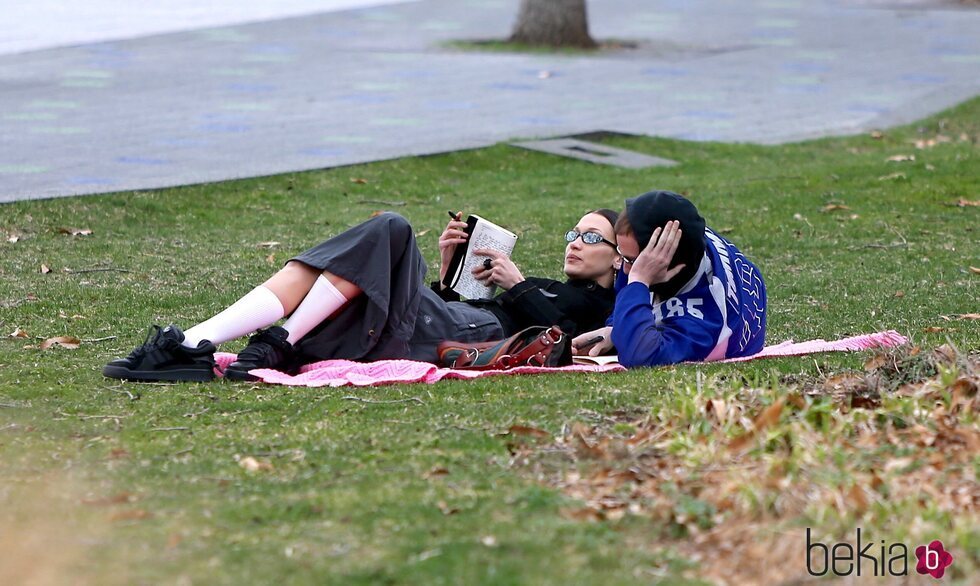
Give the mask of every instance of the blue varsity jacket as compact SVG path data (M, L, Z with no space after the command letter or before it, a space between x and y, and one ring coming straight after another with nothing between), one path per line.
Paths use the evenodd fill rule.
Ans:
M616 284L617 297L613 313L606 325L613 325L612 340L618 352L620 363L627 367L664 365L688 361L709 361L755 354L763 348L766 322L766 288L760 271L728 240L706 228L706 251L698 272L675 296L665 300L658 300L644 283L627 283L627 275L620 270Z

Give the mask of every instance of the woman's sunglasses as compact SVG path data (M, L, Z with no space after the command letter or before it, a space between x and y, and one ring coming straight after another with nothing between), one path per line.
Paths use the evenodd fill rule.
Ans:
M585 244L592 245L603 243L607 244L615 248L616 244L606 239L599 234L598 233L590 232L581 233L575 230L571 230L565 233L565 240L569 243L573 242L580 237Z

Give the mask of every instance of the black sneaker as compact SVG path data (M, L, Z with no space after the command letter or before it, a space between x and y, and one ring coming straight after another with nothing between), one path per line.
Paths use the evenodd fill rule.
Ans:
M171 325L165 328L154 325L148 334L145 343L133 350L128 357L111 361L102 369L105 377L141 382L158 381L187 381L206 382L215 379L214 370L215 366L214 353L217 347L209 341L203 339L195 349L184 347L181 343L184 339L184 334L177 326Z
M228 365L224 371L225 377L232 380L245 381L255 381L260 379L250 373L251 370L267 368L281 370L287 369L291 364L293 356L293 347L288 341L288 331L277 325L266 329L260 330L249 339L249 343L238 355L236 361Z

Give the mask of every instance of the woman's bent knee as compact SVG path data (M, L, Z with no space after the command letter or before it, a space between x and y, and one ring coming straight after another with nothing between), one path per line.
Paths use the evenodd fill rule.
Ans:
M390 234L393 240L402 240L414 237L413 229L408 220L399 214L394 212L385 212L365 222L367 225L381 229Z

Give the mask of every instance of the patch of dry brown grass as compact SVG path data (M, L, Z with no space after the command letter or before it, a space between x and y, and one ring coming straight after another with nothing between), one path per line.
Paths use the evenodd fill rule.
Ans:
M820 536L852 539L857 525L881 538L921 540L975 527L980 517L980 489L974 467L980 452L980 359L943 346L933 351L897 350L872 356L864 370L797 382L788 389L749 389L727 394L709 386L680 394L646 412L620 412L609 415L588 414L587 420L572 423L555 439L525 428L512 430L513 467L583 503L563 511L569 519L617 521L627 516L646 518L656 523L658 547L671 547L699 563L698 577L729 584L781 583L805 578L803 526L811 526ZM976 552L960 552L959 573L977 565ZM796 563L772 564L773 559L800 560Z

